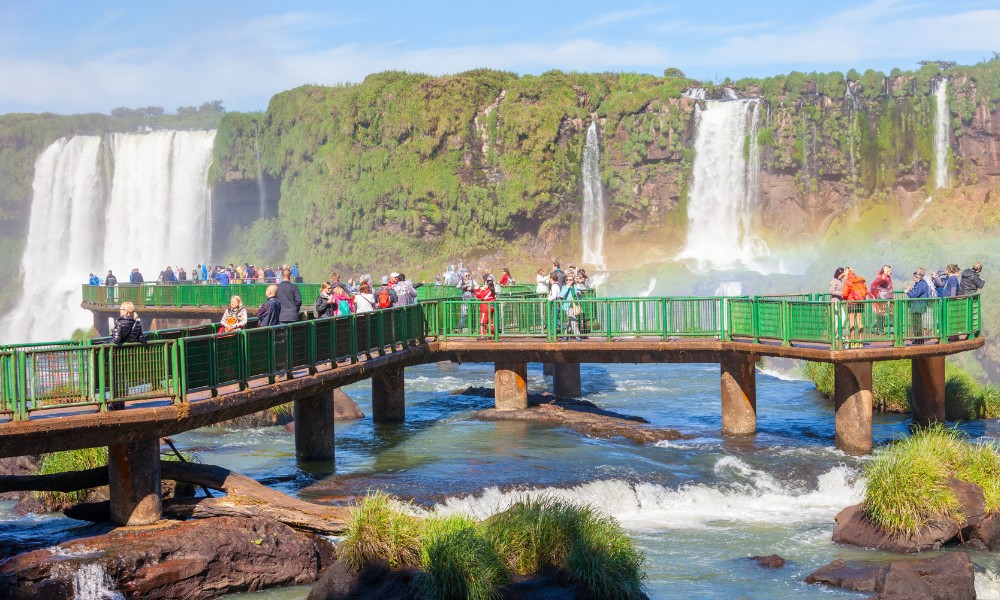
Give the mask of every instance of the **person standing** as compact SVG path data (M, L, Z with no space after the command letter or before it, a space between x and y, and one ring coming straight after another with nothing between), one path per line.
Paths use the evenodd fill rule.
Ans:
M291 269L283 269L281 277L281 282L277 287L277 291L276 296L280 304L280 308L279 323L283 324L297 322L302 303L301 294L297 286L290 282L291 274Z
M258 327L268 327L278 325L281 308L281 304L276 298L278 286L274 284L269 284L265 292L266 302L257 310Z
M359 287L359 293L354 297L356 313L359 314L373 311L377 306L375 297L368 281L362 280Z
M101 282L100 283L100 278L95 274L90 272L90 276L88 281L88 285L93 286L99 286Z
M201 277L203 281L207 281L208 279L208 275L207 264L202 264L198 266L200 267L202 277Z
M925 273L923 267L913 273L914 281L905 289L907 297L911 299L908 303L910 315L910 325L907 337L918 338L913 340L914 344L924 344L924 335L923 320L927 309L927 304L926 299L930 297L930 292L929 285L924 278Z
M978 293L984 287L986 282L981 278L980 274L983 268L981 262L976 262L972 267L961 272L961 277L960 281L959 294L963 296Z
M876 334L884 334L888 332L888 321L891 313L889 300L893 299L893 286L891 278L892 270L891 266L887 265L883 265L879 271L870 287L870 293L873 298L880 300L886 300L886 302L873 303L872 306L875 318L874 329Z
M299 266L297 262L296 262L292 265L291 270L291 276L293 279L293 281L297 282L299 277Z
M547 295L549 288L549 277L544 272L541 268L537 270L536 279L536 294L541 295Z
M949 264L946 268L947 277L945 281L944 290L942 294L943 297L954 297L958 295L959 291L959 284L960 268L955 264Z
M116 277L110 269L105 279L105 287L112 287L116 286L118 282Z
M119 346L126 343L134 343L136 342L145 344L145 339L142 330L141 322L135 312L133 302L126 301L121 304L119 311L119 316L116 320L112 331L111 342Z
M475 291L475 297L482 302L479 304L480 316L480 333L481 339L487 339L487 326L489 326L488 332L491 335L495 333L494 307L493 302L497 299L496 290L493 276L488 273L484 275L484 280L482 286Z
M398 298L398 304L395 306L407 306L416 304L417 298L417 292L413 285L405 279L405 274L400 273L393 276L396 282L393 286Z
M314 314L316 319L334 317L335 305L332 298L330 282L322 282L321 288L314 305Z
M844 299L847 303L849 326L848 336L853 338L856 334L859 338L864 332L864 301L868 295L866 280L855 272L850 267L846 267L844 275L844 287L843 291Z

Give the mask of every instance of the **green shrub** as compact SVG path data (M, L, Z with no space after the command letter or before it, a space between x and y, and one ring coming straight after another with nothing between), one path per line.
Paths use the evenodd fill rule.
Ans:
M996 442L982 443L970 444L957 467L957 477L962 480L977 484L983 489L985 502L985 512L990 513L1000 510L1000 452Z
M939 425L917 430L914 434L887 447L866 465L864 472L868 484L861 507L870 520L885 530L906 534L914 533L931 520L938 517L949 517L962 520L961 506L947 483L954 474L960 474L960 465L968 464L967 471L986 471L990 465L984 457L971 458L971 444L963 440L961 432Z
M108 447L93 448L54 452L43 456L38 473L43 475L76 471L81 471L108 465ZM49 506L70 505L85 500L89 490L79 490L71 492L36 492L36 497Z
M525 499L514 504L507 510L492 517L484 524L484 534L507 564L511 571L523 575L537 573L545 568L563 564L569 552L569 539L564 520L565 505L550 499Z
M380 491L369 492L364 500L352 511L347 525L345 539L340 546L341 557L354 569L359 570L367 562L374 559L385 559L392 568L417 565L420 557L420 538L421 522L415 517L404 513L389 495Z
M636 549L617 521L612 518L599 515L590 508L567 507L564 511L564 520L572 531L570 548L565 567L569 580L580 585L589 592L590 597L614 600L629 600L643 597L643 580L645 575L642 569L644 555Z
M421 566L423 571L419 579L422 596L432 600L496 599L501 598L500 587L509 580L506 566L492 545L480 533L475 523L467 517L457 516L433 517L425 522L421 540Z

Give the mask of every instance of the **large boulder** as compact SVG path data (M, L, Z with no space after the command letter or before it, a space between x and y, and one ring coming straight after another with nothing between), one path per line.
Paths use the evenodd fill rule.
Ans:
M837 524L833 533L834 542L893 552L909 554L938 548L953 541L961 542L973 536L976 528L984 518L985 500L982 487L952 477L949 481L949 487L961 506L961 513L966 517L961 521L948 517L934 518L913 534L896 533L885 531L867 518L857 505L846 507L835 517Z
M52 547L15 556L0 566L0 597L48 600L70 599L79 596L84 584L122 593L129 598L155 599L178 598L211 598L238 592L254 591L276 586L302 585L315 581L320 572L333 561L334 547L324 539L297 531L279 522L267 518L219 517L183 522L166 522L150 527L117 529L105 535L74 540Z
M991 513L983 518L973 526L967 537L967 543L979 549L995 551L1000 550L1000 513Z
M839 558L806 577L806 583L821 583L854 591L879 593L878 600L975 600L976 596L973 565L967 554L960 552L952 552L921 559L911 558L882 563L866 561L845 561Z

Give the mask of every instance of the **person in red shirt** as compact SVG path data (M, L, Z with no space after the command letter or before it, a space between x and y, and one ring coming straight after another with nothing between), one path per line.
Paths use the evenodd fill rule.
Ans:
M480 311L480 336L487 336L487 325L489 325L489 335L494 333L493 315L494 311L493 302L497 298L493 275L485 274L483 284L474 293L477 299L482 301L479 307Z
M511 274L509 268L505 267L501 276L499 283L501 286L513 284L515 283L514 279Z

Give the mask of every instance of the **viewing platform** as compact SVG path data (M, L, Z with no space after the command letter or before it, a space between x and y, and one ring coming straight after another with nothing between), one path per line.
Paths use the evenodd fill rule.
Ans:
M835 446L849 453L864 454L872 448L872 362L907 358L912 363L914 420L920 424L945 421L945 356L982 348L980 297L876 300L857 303L863 331L846 331L846 306L821 295L738 297L583 298L573 302L551 301L527 295L488 302L439 299L393 309L258 329L254 321L243 331L218 335L213 325L153 331L146 345L114 346L105 338L0 347L0 457L103 446L130 466L114 476L129 479L135 469L156 469L160 438L294 401L296 452L301 460L334 458L332 389L371 378L373 420L396 422L405 419L404 368L437 361L494 362L497 410L526 409L528 362L552 364L554 393L569 397L581 396L581 363L716 363L720 364L721 430L725 435L744 436L756 433L756 363L764 356L834 363ZM113 492L116 522L136 524L158 519L159 509ZM154 485L128 480L126 487L148 499L159 492L158 473ZM222 288L227 301L236 286L195 285L176 288Z

